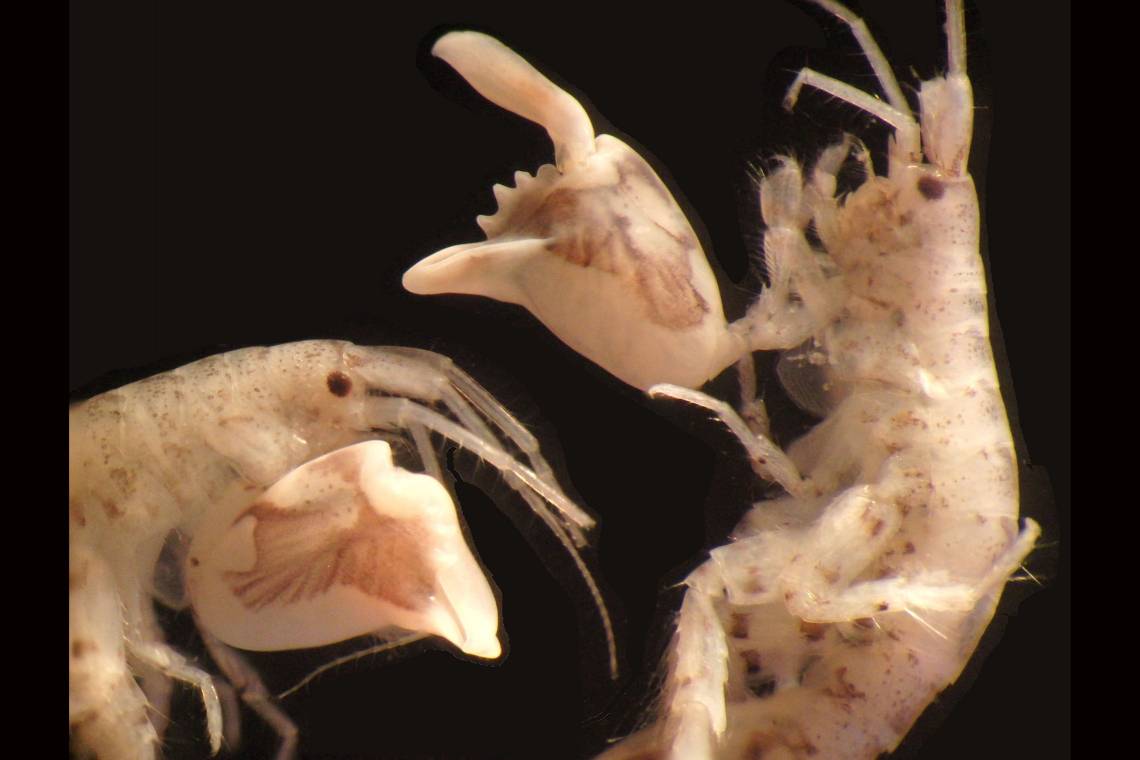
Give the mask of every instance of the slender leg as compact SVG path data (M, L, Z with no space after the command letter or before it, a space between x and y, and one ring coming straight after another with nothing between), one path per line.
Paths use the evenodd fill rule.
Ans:
M809 68L803 68L799 73L786 94L784 104L789 110L794 108L802 88L806 85L827 93L874 116L897 130L902 135L899 140L905 140L909 133L913 133L913 142L917 145L918 135L918 126L913 117L853 86Z
M725 633L714 605L714 599L722 586L712 563L705 563L686 579L687 589L683 600L672 647L668 689L665 699L665 734L668 738L670 760L712 760L716 745L725 732L727 724L725 685L728 680L729 651Z
M82 754L127 760L154 760L159 737L148 718L146 697L135 681L127 665L122 616L112 574L106 564L94 551L81 547L71 546L69 569L69 727L77 750Z
M726 403L697 391L669 384L658 384L649 389L649 396L674 398L704 408L714 413L740 441L747 451L753 463L753 468L761 477L779 483L789 494L798 495L804 493L804 483L794 463L770 438L752 431L746 422Z
M834 15L848 26L872 68L891 105L899 111L913 118L908 104L889 63L867 28L863 19L835 0L812 0L818 5Z
M770 438L770 422L765 403L758 393L754 359L751 354L747 354L738 360L736 366L738 378L740 415L754 435L758 437Z
M431 443L427 430L422 425L416 425L411 427L412 436L425 471L433 478L441 483L445 483L441 466Z
M223 745L233 751L240 747L242 738L241 729L241 713L236 692L232 685L223 679L216 679L215 685L217 690L222 708L223 720Z
M815 208L819 207L818 194L809 184L806 195L801 169L793 159L784 159L783 163L759 183L761 212L767 228L764 237L764 261L769 282L743 318L732 324L729 329L740 336L750 350L792 349L803 343L827 325L842 302L840 286L827 278L804 233ZM825 167L842 162L842 156L837 146L824 153Z
M206 715L207 730L212 752L216 754L220 750L222 735L222 716L221 707L213 681L208 673L192 665L180 654L165 644L147 641L137 641L132 639L127 642L128 651L132 657L171 678L185 682L198 689L202 697Z
M256 672L240 654L217 639L199 625L200 631L208 651L221 671L241 696L244 702L274 729L281 739L281 743L274 760L290 760L296 756L298 737L296 725L274 701Z

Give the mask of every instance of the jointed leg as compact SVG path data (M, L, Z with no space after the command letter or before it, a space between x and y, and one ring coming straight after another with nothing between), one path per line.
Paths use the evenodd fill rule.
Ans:
M69 574L69 727L78 750L101 757L113 757L128 760L154 760L158 737L148 717L146 697L135 681L128 667L124 648L121 610L112 575L105 562L93 551L73 546L70 553Z
M910 109L893 72L886 58L870 33L862 19L847 8L834 0L812 0L818 5L834 15L849 27L853 35L875 73L880 85L887 96L888 101L894 108L913 119Z
M741 442L752 460L754 469L761 477L779 483L789 494L798 495L803 492L804 483L794 463L777 445L766 436L753 432L748 425L728 404L698 391L669 384L658 384L649 389L649 396L674 398L709 410L719 418Z
M790 110L794 106L804 85L823 91L874 116L895 129L899 148L909 161L920 161L922 156L920 128L885 57L858 16L834 0L812 0L848 25L887 95L888 102L884 102L866 92L828 76L807 68L801 70L789 88L783 105Z
M199 625L199 629L208 650L218 667L248 705L277 732L282 740L274 760L291 760L296 754L298 735L296 726L286 714L276 704L256 672L240 654L217 639Z
M171 678L188 683L200 692L205 710L208 736L212 752L216 754L220 748L222 735L222 716L220 703L211 676L204 671L192 665L180 654L168 646L157 642L129 640L127 645L131 656L139 661Z
M725 686L728 680L729 651L725 632L714 605L714 597L721 587L715 568L711 563L705 563L686 579L687 588L679 616L672 646L669 677L664 706L665 733L670 750L669 760L711 760L727 726Z

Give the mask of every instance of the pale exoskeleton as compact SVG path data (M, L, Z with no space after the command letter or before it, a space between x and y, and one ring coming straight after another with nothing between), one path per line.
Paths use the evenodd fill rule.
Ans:
M477 239L475 216L496 208L487 186L551 160L542 130L484 101L428 51L446 25L488 31L582 96L587 108L637 140L678 196L719 265L726 315L738 318L759 285L755 278L736 291L760 235L749 163L789 150L810 160L845 129L874 144L886 131L859 111L808 91L790 115L778 105L797 69L807 64L873 90L871 76L847 29L808 6L766 1L722 11L566 13L559 16L488 7L415 4L396 16L375 5L296 13L230 6L223 17L206 5L156 8L157 17L114 15L101 6L76 6L76 211L71 362L73 388L121 366L163 369L224 349L328 335L367 345L417 345L452 356L547 441L559 441L576 493L602 519L600 571L622 601L619 630L627 670L651 665L668 619L654 614L659 590L703 549L721 544L754 490L737 444L700 410L640 398L555 341L523 310L468 298L423 299L399 289L401 271L436 249ZM510 652L495 668L477 667L439 651L395 663L364 661L313 682L282 704L304 729L303 750L367 756L534 757L533 747L553 737L562 757L586 757L631 725L595 720L610 695L605 652L588 599L572 600L480 493L459 494L477 551L499 588ZM990 177L972 172L999 212L985 218L996 302L1018 400L1029 453L1063 478L1068 354L1064 250L1067 189L1066 85L1068 31L1043 9L1028 27L1023 6L980 2L969 6L970 68L979 106L975 154ZM1054 582L1024 603L969 688L935 706L942 716L922 733L924 757L986 748L1027 753L1058 745L1063 721L1041 720L1065 703L1066 648L1055 646L1068 621L1056 605L1064 587ZM906 62L927 79L946 65L934 2L858 4L892 61ZM185 696L173 721L182 743L166 748L170 757L200 758L207 752L197 698ZM285 653L257 660L261 672L281 690L322 661ZM771 380L765 393L781 442L797 432ZM244 747L270 754L277 739L247 714ZM635 718L643 689L632 688L627 718ZM557 577L569 563L552 550ZM1032 734L1007 732L1032 720Z
M360 347L341 341L307 341L266 348L255 347L213 356L78 402L69 409L69 722L79 754L122 759L156 757L170 713L174 682L189 684L201 695L211 750L220 751L224 731L237 751L237 715L225 716L213 676L167 643L153 608L157 600L173 608L190 607L214 662L241 697L281 735L280 760L294 757L298 732L240 651L275 651L318 647L368 635L380 635L398 644L428 635L441 636L467 656L493 660L501 655L496 597L466 544L431 437L435 434L467 450L500 472L570 552L597 600L609 640L609 620L589 572L576 554L594 521L563 494L532 435L483 389L441 355L415 349ZM392 446L406 449L397 463Z
M820 90L889 124L894 133L878 177L868 149L846 136L806 165L786 157L759 183L767 283L744 317L729 324L697 235L650 166L622 141L596 132L580 103L499 42L469 31L446 36L433 47L486 98L545 127L554 145L555 164L515 176L514 187L495 186L498 212L478 219L488 241L451 246L419 262L405 274L405 287L420 293L471 293L522 305L577 351L633 386L709 408L739 436L761 477L778 484L786 496L759 502L725 545L689 578L665 677L659 723L614 751L614 757L733 758L764 754L864 758L894 749L926 706L965 667L1008 581L1036 542L1040 529L1031 519L1019 526L1016 463L989 344L977 198L967 167L974 127L962 3L947 3L947 72L922 83L917 117L863 22L841 5L823 0L818 4L850 26L887 100L805 67L784 98L790 108L807 88ZM749 355L756 350L784 350L778 374L796 405L825 419L785 453L774 444ZM698 387L740 358L740 411L682 386ZM862 164L865 177L848 197L837 196L837 176L850 157Z

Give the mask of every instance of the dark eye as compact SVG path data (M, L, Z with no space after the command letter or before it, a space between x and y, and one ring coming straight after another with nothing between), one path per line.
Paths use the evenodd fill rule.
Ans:
M329 391L335 396L342 397L348 395L352 388L352 381L347 375L339 371L330 372L326 380Z

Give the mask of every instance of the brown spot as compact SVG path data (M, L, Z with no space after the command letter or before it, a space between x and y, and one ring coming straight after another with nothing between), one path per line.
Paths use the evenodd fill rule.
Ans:
M913 554L916 550L915 546L912 541L907 541L904 547L903 554Z
M866 629L872 629L875 627L875 623L873 619L866 617L858 618L853 621L854 625Z
M69 513L73 521L80 527L84 527L86 524L86 520L84 510L82 505L79 501L71 500L69 502Z
M927 175L920 178L917 183L917 188L924 198L931 201L939 199L945 194L945 185L936 178Z
M762 667L762 659L760 654L757 650L751 649L741 651L740 656L745 661L746 674L753 675L759 673Z
M123 516L124 512L114 501L103 499L101 504L104 511L109 519L116 519Z
M870 536L874 537L878 536L884 526L884 521L881 519L876 519L872 524L869 530Z
M758 676L751 678L746 678L745 685L754 696L761 699L765 698L771 695L775 692L777 684L774 678L766 676Z
M70 564L68 577L69 583L69 591L74 591L83 587L87 584L89 568L89 564L84 558Z
M98 650L97 645L92 641L84 639L77 639L72 643L71 654L73 658L81 658Z
M198 567L200 564L200 560L196 557L190 557L189 562L192 567Z
M136 475L133 471L123 468L113 468L108 473L115 484L122 492L124 496L129 496L134 492Z
M821 640L824 636L829 625L824 623L809 622L800 620L799 631L807 640L815 642Z
M866 693L862 692L846 679L847 668L845 666L835 669L834 674L837 684L835 688L830 687L825 691L829 696L846 701L866 698Z
M332 394L339 397L343 397L349 394L352 388L352 381L347 375L339 371L332 371L327 377L327 387Z
M747 614L737 613L732 615L730 634L733 638L744 639L748 637L749 633L749 617Z

